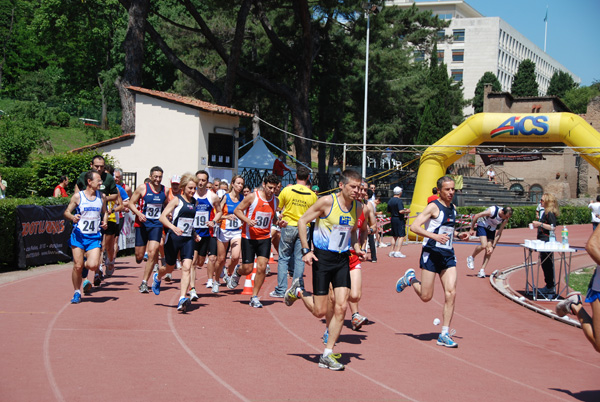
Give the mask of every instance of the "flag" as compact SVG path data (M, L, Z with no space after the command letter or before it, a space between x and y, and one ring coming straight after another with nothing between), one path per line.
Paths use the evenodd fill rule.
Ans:
M547 8L544 20L544 22L547 22L548 16L548 10Z

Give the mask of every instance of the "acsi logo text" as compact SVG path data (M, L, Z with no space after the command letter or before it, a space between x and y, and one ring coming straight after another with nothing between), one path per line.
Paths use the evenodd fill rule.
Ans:
M543 135L547 133L549 128L547 116L527 116L523 117L515 116L506 120L495 129L490 132L491 138L499 136L503 134L517 135L521 134L526 136L533 135Z

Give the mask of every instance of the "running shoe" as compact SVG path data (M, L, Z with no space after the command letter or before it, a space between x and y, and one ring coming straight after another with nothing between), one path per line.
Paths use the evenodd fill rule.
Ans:
M395 258L406 258L406 255L402 254L404 253L399 252L395 252L394 255Z
M556 313L559 317L563 317L568 314L573 312L572 311L571 307L574 303L576 305L581 304L581 292L572 292L567 295L565 299L559 302L556 306Z
M256 296L252 296L250 301L249 304L251 307L256 308L262 308L263 306L260 302L258 297Z
M139 292L142 293L149 293L149 289L146 282L142 282L140 286L139 287Z
M271 273L269 264L267 264L265 272L265 275L270 275L270 273Z
M176 260L176 269L181 269L182 265L180 260Z
M87 294L89 294L90 293L92 288L92 284L89 280L85 279L83 283L83 292Z
M404 276L399 279L398 280L396 284L396 292L401 293L406 287L411 286L411 281L415 278L416 278L414 269L410 268L412 269L408 269L405 273Z
M352 326L352 330L357 331L362 327L362 325L366 324L368 321L367 317L365 317L357 313L352 316L352 320L351 322Z
M344 365L338 362L338 359L341 358L341 354L334 354L332 353L325 357L321 355L319 359L319 367L321 368L325 368L336 371L344 370Z
M154 273L153 277L152 290L156 296L160 294L160 288L161 282L162 281L158 280L158 273Z
M102 281L102 274L101 272L97 272L94 277L94 286L99 287Z
M148 255L147 251L144 255L143 260L146 261L148 260Z
M199 299L199 298L195 289L196 288L192 288L189 292L190 299L191 301L195 301Z
M382 248L389 247L389 244L385 243L380 243L379 247Z
M298 288L300 288L300 282L299 278L295 278L292 282L291 286L285 293L284 299L285 301L286 306L290 306L298 299L297 292Z
M211 291L212 293L217 294L219 291L219 287L220 285L218 281L213 281L213 283Z
M75 292L73 298L71 300L71 304L77 304L81 302L81 293L79 292Z
M186 312L188 308L191 303L189 298L185 297L180 299L178 304L177 311L184 313Z
M166 275L165 273L164 280L167 282L171 282L172 280L172 275L171 273L167 273Z
M322 338L324 345L327 345L329 335L328 328L326 328L324 333L322 337Z
M440 334L437 341L437 345L443 346L451 348L455 348L459 345L454 341L452 339L450 335L451 334L445 333L447 334Z
M475 268L474 263L474 258L472 256L468 256L467 259L467 265L468 269L474 270L473 269Z
M477 275L478 278L486 278L485 270L484 269L480 269L480 270Z
M240 277L238 274L237 267L236 268L231 276L227 287L230 289L234 289L238 286Z
M285 296L285 295L277 293L276 291L271 291L273 292L270 292L269 296L275 298L284 298Z
M395 251L394 253L393 251L389 253L388 256L391 257L395 257Z
M112 274L113 276L115 269L115 265L113 260L112 262L111 262L107 264L106 277L112 277Z
M206 284L206 288L211 289L212 289L213 284L213 280L212 279L208 279Z

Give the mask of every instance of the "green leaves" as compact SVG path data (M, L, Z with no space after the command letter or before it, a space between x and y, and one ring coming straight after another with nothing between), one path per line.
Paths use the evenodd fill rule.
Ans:
M535 63L529 59L524 59L519 65L518 70L513 79L511 94L517 97L538 96L538 85L535 74Z

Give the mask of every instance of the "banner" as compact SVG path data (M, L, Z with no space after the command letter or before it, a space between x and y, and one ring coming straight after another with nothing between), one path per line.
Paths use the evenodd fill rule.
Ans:
M71 251L69 243L69 239L71 232L71 223L65 219L63 215L67 205L48 206L22 205L17 207L17 250L19 270L27 267L70 261L71 257Z
M119 250L123 250L133 248L135 247L135 229L134 227L135 215L130 211L124 213L124 224L118 239Z
M542 153L528 153L516 154L492 153L484 154L479 154L485 166L495 163L502 162L526 162L540 160L544 159Z

